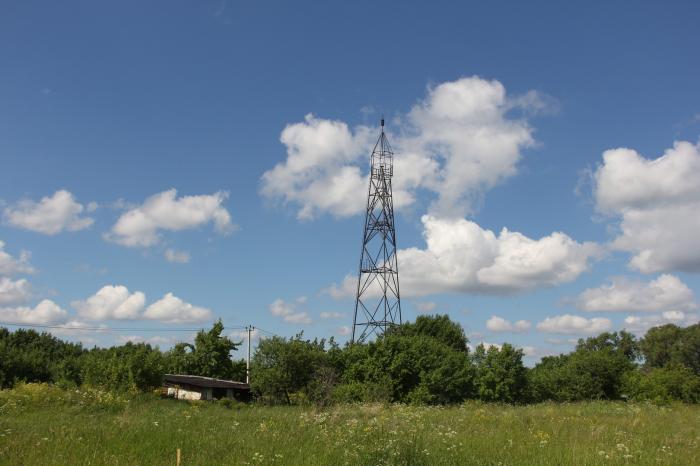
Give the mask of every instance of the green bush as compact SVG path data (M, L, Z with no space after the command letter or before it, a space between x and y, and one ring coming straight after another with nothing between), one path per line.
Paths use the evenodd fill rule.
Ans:
M679 365L660 368L655 368L648 371L633 371L626 374L623 385L623 390L631 399L639 401L650 401L662 403L673 401L682 401L688 403L695 403L700 402L700 378L691 369Z
M527 385L526 370L522 362L523 351L505 343L500 349L492 345L487 351L482 344L477 347L472 358L476 366L476 393L479 399L486 401L495 401L512 403L523 400Z
M241 409L241 408L246 406L246 404L234 399L228 398L222 398L216 401L218 405L223 407L227 409Z
M549 400L560 401L573 401L603 399L620 399L623 393L622 384L625 375L638 369L634 361L637 357L636 341L632 335L625 332L606 333L582 341L580 340L575 351L566 355L546 357L528 372L528 389L529 399L536 402Z

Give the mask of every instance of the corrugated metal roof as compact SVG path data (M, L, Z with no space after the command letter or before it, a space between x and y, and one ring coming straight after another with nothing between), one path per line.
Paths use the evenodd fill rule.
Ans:
M185 384L198 387L217 388L232 388L242 390L249 390L250 388L249 384L233 381L219 379L208 377L189 375L165 374L164 379L164 384L169 385L181 385Z

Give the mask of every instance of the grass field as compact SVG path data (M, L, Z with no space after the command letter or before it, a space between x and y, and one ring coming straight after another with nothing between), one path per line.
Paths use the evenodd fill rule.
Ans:
M0 392L0 464L76 465L81 464L175 464L176 449L181 448L182 465L231 464L348 465L404 464L485 465L700 464L700 406L677 405L663 406L602 402L516 406L471 403L450 407L417 407L398 405L346 405L320 409L309 407L224 406L218 403L198 402L190 403L147 396L121 397L98 391L66 391L53 387L31 384Z

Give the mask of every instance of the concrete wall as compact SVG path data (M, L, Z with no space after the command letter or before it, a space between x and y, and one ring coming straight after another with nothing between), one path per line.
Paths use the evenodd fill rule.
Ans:
M167 387L167 395L184 400L213 400L213 388L189 389ZM226 388L226 398L234 398L234 390L230 388Z
M201 396L204 395L200 392L192 390L187 390L180 388L176 388L168 387L168 396L172 396L178 399L189 400L193 400L208 399Z

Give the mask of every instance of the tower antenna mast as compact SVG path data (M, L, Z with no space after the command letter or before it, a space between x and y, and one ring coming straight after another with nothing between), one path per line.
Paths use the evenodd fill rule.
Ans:
M384 131L384 120L383 115L380 121L380 134L372 152L367 205L364 226L352 331L352 342L362 342L373 336L382 334L390 327L402 322L397 258L396 253L396 237L392 194L393 152Z

